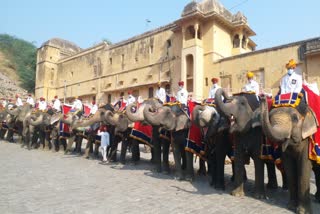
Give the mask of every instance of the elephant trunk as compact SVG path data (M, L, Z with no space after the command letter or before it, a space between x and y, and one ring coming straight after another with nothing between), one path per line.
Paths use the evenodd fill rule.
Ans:
M142 105L138 108L136 104L134 103L130 104L126 107L126 112L125 112L129 120L133 122L143 121L144 120L144 116L143 111L145 107L145 105ZM135 112L134 112L131 110L136 109Z
M150 124L154 126L160 126L161 124L162 118L163 120L163 115L161 115L158 111L154 112L152 106L148 104L146 104L143 112L144 117L146 121ZM159 108L158 110L160 110Z
M286 118L284 117L281 118L281 122L273 121L275 123L271 124L269 117L269 115L266 98L262 98L261 101L261 120L262 128L264 132L268 139L274 142L278 143L283 142L290 138L290 134L292 127L292 125L290 119L290 115L287 115Z
M87 120L76 121L72 123L72 129L76 129L80 127L86 127L91 125L102 121L102 115L106 114L105 113L105 111L103 111L99 110L95 115Z
M31 116L29 121L30 125L37 126L38 126L43 123L43 116L44 118L43 114L40 114L34 121L32 117Z
M206 107L208 106L197 105L192 112L192 121L196 126L201 127L208 127L213 116L216 112L215 113L214 108Z
M107 111L104 116L104 121L111 125L116 126L118 124L119 118L119 114L114 113L110 111Z
M16 116L19 114L20 110L20 108L18 108L18 107L12 110L7 107L10 105L14 105L10 103L8 103L5 107L6 112L11 115Z
M226 93L222 88L221 88L217 90L215 96L215 102L217 106L218 110L219 110L225 115L228 117L231 116L231 113L228 108L227 108L225 103L223 102L222 97L222 96L226 99L230 99Z

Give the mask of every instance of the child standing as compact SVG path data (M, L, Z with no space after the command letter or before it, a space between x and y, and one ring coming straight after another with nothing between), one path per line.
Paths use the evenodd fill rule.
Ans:
M103 159L103 162L106 162L107 160L107 148L110 144L110 137L108 131L107 133L107 128L108 127L104 126L98 131L98 135L102 136L101 137L101 146L100 146Z

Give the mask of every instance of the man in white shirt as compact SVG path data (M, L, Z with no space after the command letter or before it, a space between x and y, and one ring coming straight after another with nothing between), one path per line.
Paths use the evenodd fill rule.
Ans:
M59 101L57 94L54 98L53 107L54 111L59 112L61 112L61 104L60 99Z
M98 107L95 101L92 101L92 105L90 109L90 114L88 115L93 115L97 112L98 108Z
M127 106L130 104L135 102L136 100L136 98L132 95L132 91L130 89L128 92L128 97L126 105Z
M218 89L221 88L218 84L218 78L212 78L211 80L213 85L212 86L209 91L209 95L208 98L215 98L215 94Z
M252 72L248 72L246 76L247 76L248 82L244 87L244 91L247 92L256 92L254 93L258 96L260 92L259 91L259 84L253 79L254 77L254 73Z
M82 101L77 97L76 96L71 109L72 109L76 111L82 111L83 107L82 105Z
M16 96L16 101L15 105L18 106L18 107L23 105L23 103L21 99L17 93Z
M38 107L40 111L45 111L47 108L47 102L46 104L45 98L41 97L40 98L40 99Z
M103 160L103 162L106 162L107 160L107 148L109 147L110 143L110 136L108 132L107 133L107 129L104 125L101 129L100 131L99 129L97 135L101 136L101 149Z
M179 89L177 93L177 94L176 98L178 102L179 102L183 105L187 106L188 96L188 92L185 88L184 90L184 83L183 81L179 81L178 83Z
M286 65L287 70L287 74L281 79L280 84L280 94L293 93L300 93L302 89L302 76L298 74L295 71L296 67L296 63L292 58Z
M162 86L161 88L161 83L159 80L158 85L158 89L157 89L155 94L155 98L159 99L162 103L165 103L166 99L166 93L164 88Z
M30 104L33 108L34 106L35 102L34 104L34 99L33 99L31 94L28 94L27 98L26 103Z

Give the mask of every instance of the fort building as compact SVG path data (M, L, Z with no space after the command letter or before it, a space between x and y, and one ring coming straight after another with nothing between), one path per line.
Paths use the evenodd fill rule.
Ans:
M71 42L62 39L54 38L42 44L37 53L36 87L35 94L38 98L42 96L50 100L56 95L67 100L72 97L79 96L86 102L90 102L94 99L101 103L113 102L123 95L127 97L127 91L132 89L134 97L140 96L145 99L153 96L158 82L162 82L168 93L174 96L178 89L177 83L181 80L185 82L186 89L192 93L193 99L200 100L207 97L211 83L211 77L219 77L220 85L230 93L239 92L246 83L246 71L253 71L262 91L274 94L278 93L279 84L281 77L286 74L285 64L292 58L298 62L298 70L308 82L315 82L320 83L319 75L320 65L320 38L315 38L260 50L256 50L256 43L251 39L256 33L250 28L247 18L240 12L233 14L229 11L217 0L203 0L199 2L194 1L186 5L183 10L180 19L161 27L114 44L103 42L87 49L82 49Z

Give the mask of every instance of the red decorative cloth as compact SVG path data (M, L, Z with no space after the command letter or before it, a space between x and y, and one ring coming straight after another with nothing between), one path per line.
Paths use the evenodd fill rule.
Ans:
M314 112L318 121L320 122L320 107L319 109L320 103L320 96L313 92L308 86L304 85L303 84L303 89L304 89L307 95L306 98L307 102L310 107ZM310 159L316 161L319 165L320 163L320 128L318 125L317 131L313 136L311 141L310 139L309 152L309 157Z
M202 141L202 137L200 128L198 127L193 123L192 123L188 133L188 136L186 140L185 150L191 152L195 154L201 158L205 158L203 156L205 152L204 151L204 144ZM188 101L188 104L189 112L192 112L195 106L200 104L192 101ZM192 122L192 114L190 114L190 118Z

